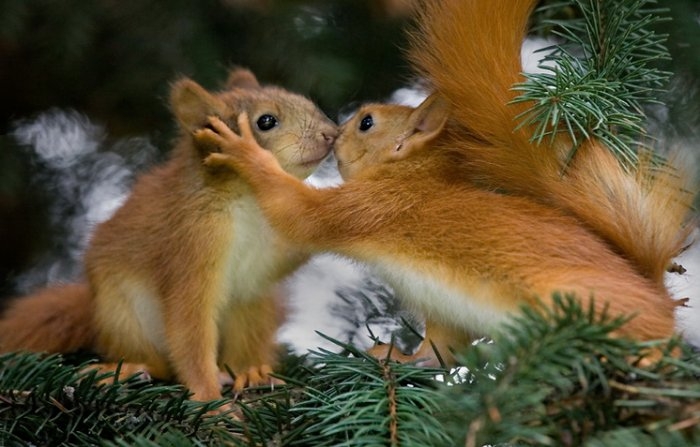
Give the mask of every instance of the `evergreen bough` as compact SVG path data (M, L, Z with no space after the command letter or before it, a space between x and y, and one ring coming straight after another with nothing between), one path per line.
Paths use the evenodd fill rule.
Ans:
M504 327L493 344L480 344L465 352L460 362L470 370L465 384L449 387L444 398L451 404L444 417L457 444L469 447L487 445L633 445L620 443L622 439L634 439L638 445L659 445L690 446L700 442L700 363L696 352L679 340L640 342L610 336L626 319L596 314L592 304L586 309L573 296L555 297L555 307L523 308L523 315ZM657 363L646 358L651 349L663 356Z
M540 29L549 29L560 41L543 60L541 67L545 72L525 74L526 81L513 87L522 94L514 102L532 101L533 106L521 116L521 125L535 125L533 140L538 143L561 132L567 133L573 145L569 158L573 157L582 141L594 137L600 140L628 166L634 166L638 158L638 149L651 137L645 133L644 105L657 102L657 98L667 83L671 73L658 68L657 62L670 58L665 43L668 36L654 32L653 26L666 18L660 14L663 10L650 7L656 3L651 0L572 0L544 5L539 11L543 19L539 25ZM553 18L562 8L572 6L576 14L565 20Z
M415 446L440 445L450 440L441 422L436 416L440 409L441 397L437 390L439 383L435 378L446 373L443 369L422 368L414 365L376 359L353 347L336 342L345 349L340 354L325 350L320 350L313 353L314 362L319 366L304 388L304 397L290 410L299 426L289 445L338 446L352 447L360 445Z
M497 335L494 343L479 342L460 356L461 367L451 372L373 358L351 346L339 343L342 353L319 350L304 358L291 357L285 372L287 384L272 391L253 390L238 398L246 422L236 421L225 415L206 415L223 402L197 403L188 400L181 386L143 383L137 376L115 384L109 376L82 371L87 364L69 365L59 356L44 357L34 354L10 354L0 357L0 445L36 445L189 446L212 445L257 446L378 446L587 445L692 446L700 444L700 363L696 352L679 340L641 343L609 336L625 320L596 314L571 297L556 298L554 308L528 308ZM660 362L644 362L649 347L663 354Z
M197 403L189 400L187 391L182 386L168 385L150 385L137 376L115 382L113 373L99 374L94 370L88 370L89 363L74 365L66 364L60 355L44 356L31 353L14 353L0 356L0 445L99 445L111 441L126 442L132 438L140 437L144 440L177 436L187 437L193 440L228 441L233 436L226 426L232 422L224 415L205 417L206 413L219 407L224 401Z

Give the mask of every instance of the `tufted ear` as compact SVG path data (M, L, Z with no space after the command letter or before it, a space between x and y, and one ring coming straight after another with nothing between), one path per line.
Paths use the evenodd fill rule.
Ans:
M225 116L226 106L224 102L210 93L198 84L190 79L182 79L173 84L170 97L171 107L176 118L181 126L188 131L192 131L204 125L208 116L214 115L219 116Z
M448 101L438 94L432 94L420 104L417 108L413 110L409 116L408 121L409 130L407 135L393 150L392 157L396 159L400 159L424 147L440 135L449 116L450 110L450 105Z
M240 88L247 89L255 89L260 88L260 84L255 76L250 70L242 68L236 67L229 72L228 78L226 84L226 89Z

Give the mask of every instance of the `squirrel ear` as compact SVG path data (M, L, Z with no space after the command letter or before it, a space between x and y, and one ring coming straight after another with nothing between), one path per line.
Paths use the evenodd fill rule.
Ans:
M398 159L406 156L411 153L424 147L441 133L449 116L450 110L450 105L448 101L440 95L435 93L430 96L426 99L415 109L411 113L408 119L409 124L412 128L409 135L400 144L394 148L394 157Z
M410 118L414 120L416 132L430 135L431 139L436 137L442 130L448 118L450 110L450 104L445 98L435 92L426 99L412 113Z
M226 89L240 88L247 89L257 89L261 87L256 77L250 70L242 68L235 68L230 71L226 84Z
M225 116L226 107L225 103L210 93L198 84L190 79L183 79L172 85L170 99L171 107L175 116L182 127L188 131L192 131L204 125L207 117L212 115Z

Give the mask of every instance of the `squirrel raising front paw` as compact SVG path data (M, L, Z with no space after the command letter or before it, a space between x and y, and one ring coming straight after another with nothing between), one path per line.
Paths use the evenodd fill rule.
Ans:
M254 124L251 134L284 170L299 179L310 174L330 150L337 133L336 126L308 99L276 87L261 86L250 71L238 69L232 71L225 89L214 94L187 78L174 83L171 92L171 107L182 131L169 161L138 178L128 199L112 218L97 227L85 255L86 284L71 286L51 286L35 295L15 300L0 321L0 349L63 352L84 348L96 351L107 362L137 364L154 378L174 378L190 389L196 401L221 398L220 371L227 367L235 374L234 389L268 383L277 355L275 335L285 313L278 282L307 260L307 255L283 240L268 224L248 186L237 174L208 162L218 147L196 142L191 132L204 126L212 114L233 125L237 116L245 112ZM103 364L105 370L114 366Z
M419 16L420 32L415 35L411 55L415 66L432 84L436 92L417 108L372 103L361 108L342 128L334 150L345 183L332 189L314 190L287 173L249 139L244 151L226 153L225 160L249 183L270 224L288 239L317 252L335 252L368 264L412 308L426 315L426 343L432 342L449 362L449 348L463 348L473 336L488 335L525 305L551 304L554 294L572 294L586 302L594 298L595 310L614 316L636 315L618 330L618 335L644 340L666 338L674 333L674 303L663 283L663 271L679 251L688 232L686 224L692 198L690 177L680 171L654 172L642 163L635 171L623 168L598 141L591 140L579 149L573 162L564 170L569 143L564 137L543 148L532 143L527 128L515 129L523 106L510 105L513 84L522 80L519 62L520 44L536 0L429 0ZM221 145L241 140L217 124L198 136ZM430 351L422 346L417 354L424 357Z

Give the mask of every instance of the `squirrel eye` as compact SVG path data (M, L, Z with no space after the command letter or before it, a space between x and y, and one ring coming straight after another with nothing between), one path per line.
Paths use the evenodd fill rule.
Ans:
M268 114L264 114L258 118L256 124L258 128L262 131L266 131L270 130L278 125L279 123L276 117L272 115Z
M373 119L371 115L367 115L362 118L362 119L360 123L359 130L363 132L364 132L370 129L373 125Z

